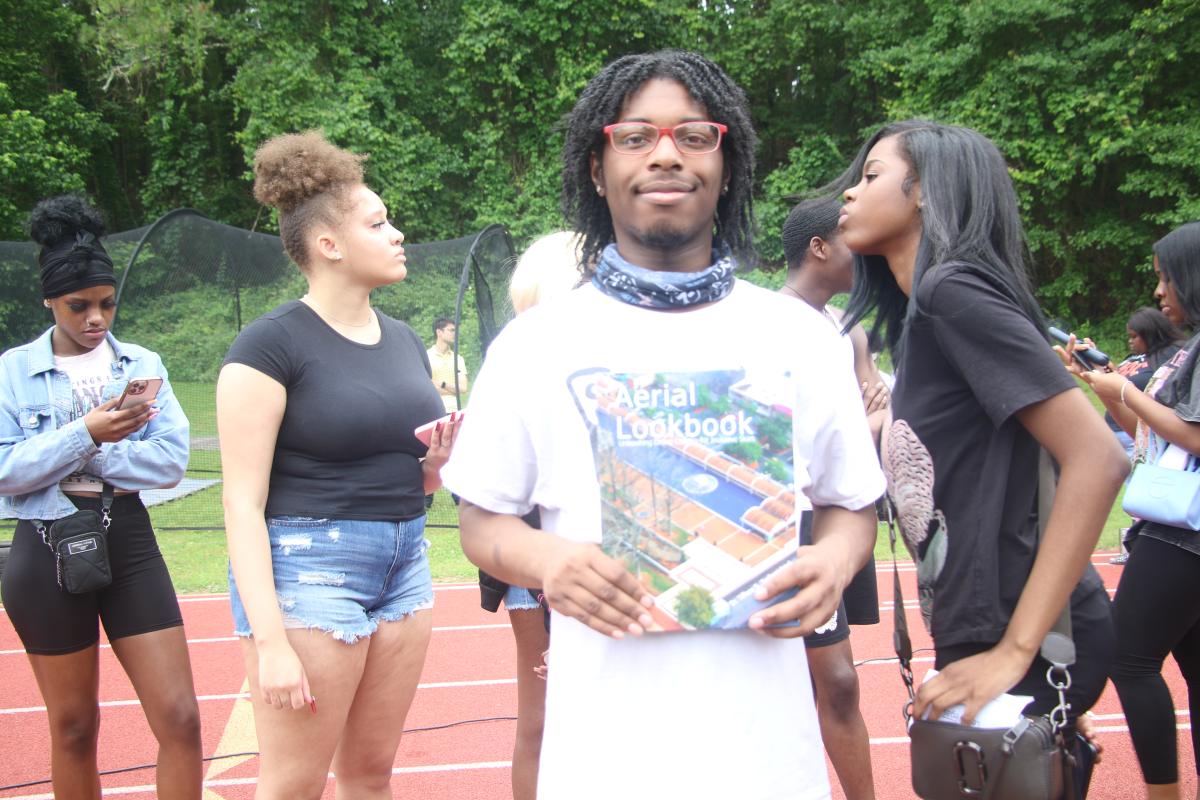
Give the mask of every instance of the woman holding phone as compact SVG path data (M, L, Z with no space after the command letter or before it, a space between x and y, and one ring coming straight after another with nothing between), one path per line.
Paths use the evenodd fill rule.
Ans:
M939 523L914 555L923 562L922 595L932 596L930 624L939 674L920 686L913 713L936 718L948 707L963 703L968 724L984 704L1006 691L1034 696L1027 713L1046 714L1058 703L1038 648L1063 608L1069 604L1077 655L1068 696L1071 721L1091 707L1104 688L1114 646L1108 596L1089 559L1129 465L1121 449L1046 343L1044 323L1030 286L1017 199L1003 156L989 139L967 128L914 120L886 125L864 144L843 181L845 202L840 220L843 241L859 257L846 323L850 327L874 310L898 369L893 398L894 417L916 435L909 446L932 461L933 483L923 498ZM1037 488L1042 447L1060 466L1056 497L1042 539L1038 541Z
M1149 800L1178 800L1180 791L1175 705L1161 671L1168 653L1174 656L1188 688L1193 754L1200 752L1200 734L1195 721L1200 712L1200 536L1196 531L1147 520L1138 524L1136 537L1128 542L1129 556L1113 600L1117 642L1112 678L1125 713ZM1172 231L1153 245L1153 266L1157 282L1154 293L1169 324L1193 330L1193 336L1172 356L1157 367L1143 389L1134 379L1117 372L1082 371L1058 348L1069 370L1083 378L1135 443L1135 460L1152 462L1170 448L1178 468L1200 455L1200 334L1195 333L1200 316L1200 222L1190 222Z
M174 486L182 477L188 461L189 424L170 387L162 362L154 352L116 340L108 330L116 310L113 264L100 241L104 228L97 212L76 196L45 199L32 211L30 235L38 244L43 301L55 324L37 339L4 353L0 362L0 503L18 520L1 587L5 609L25 648L45 704L50 726L52 782L56 798L100 798L96 756L99 727L99 623L132 683L158 743L157 792L164 799L201 797L201 749L199 716L179 605L139 490ZM106 538L112 583L95 591L74 595L60 586L55 555L38 531L82 509L101 511L111 488L113 495ZM144 379L146 390L161 382L155 401L119 408L125 388Z
M255 157L255 197L278 210L283 245L308 282L308 293L265 314L242 331L228 353L217 384L217 416L225 481L224 504L231 571L230 586L236 634L241 637L260 747L259 798L320 798L332 762L340 796L391 798L389 784L406 714L414 696L431 632L432 584L426 553L424 496L440 486L439 472L454 443L456 424L452 419L434 427L428 448L417 439L414 429L444 414L421 340L407 325L377 312L370 306L370 292L407 276L402 233L390 224L383 201L364 182L361 157L335 147L316 132L280 136L261 145Z

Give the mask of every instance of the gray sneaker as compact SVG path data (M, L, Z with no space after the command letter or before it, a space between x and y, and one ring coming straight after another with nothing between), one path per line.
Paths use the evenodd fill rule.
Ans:
M1129 556L1128 552L1124 552L1113 556L1115 557L1110 558L1109 563L1113 565L1123 565L1127 563Z

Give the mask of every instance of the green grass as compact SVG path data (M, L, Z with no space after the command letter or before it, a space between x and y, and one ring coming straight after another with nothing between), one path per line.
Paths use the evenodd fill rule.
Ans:
M172 382L172 389L189 419L192 437L215 437L217 433L215 410L215 383L201 382Z

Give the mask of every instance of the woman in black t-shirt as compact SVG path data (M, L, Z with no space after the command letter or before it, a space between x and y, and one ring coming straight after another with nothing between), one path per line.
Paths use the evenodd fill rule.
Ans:
M1009 690L1035 696L1026 713L1046 713L1058 703L1037 650L1064 606L1070 601L1078 656L1069 697L1072 718L1090 707L1102 691L1113 642L1107 595L1089 560L1128 465L1120 448L1047 345L1042 318L1029 286L1017 200L1002 156L991 142L973 130L917 120L888 125L868 139L844 179L843 240L856 254L856 278L845 324L854 325L873 309L897 364L892 439L911 429L914 452L927 449L933 467L932 496L912 498L926 505L930 522L917 553L924 608L934 641L939 674L921 685L913 712L934 717L961 702L970 721L986 702ZM1039 448L1045 448L1061 467L1057 492L1042 542L1038 543L1037 487Z
M1188 686L1194 754L1200 753L1200 731L1195 722L1200 712L1200 532L1147 521L1130 547L1130 556L1119 583L1114 606L1117 648L1112 677L1122 703L1150 800L1180 797L1174 704L1161 672L1165 657L1172 653ZM1169 360L1156 370L1143 392L1131 379L1116 372L1079 372L1061 352L1065 362L1090 385L1122 428L1135 438L1135 459L1153 461L1170 445L1195 458L1200 454L1200 370L1196 369L1200 348L1200 334L1195 335ZM1154 268L1158 282L1154 293L1171 324L1195 328L1200 319L1200 221L1176 229L1154 245Z
M1138 389L1145 390L1148 382L1157 368L1172 358L1180 349L1186 338L1159 309L1152 307L1141 307L1132 313L1127 323L1127 333L1130 355L1115 368L1117 372L1130 379ZM1132 459L1133 453L1133 438L1123 430L1110 413L1106 411L1104 419Z
M405 718L417 687L431 632L432 588L424 536L424 495L436 489L456 433L453 422L437 425L427 451L413 429L444 414L423 345L409 327L370 307L370 290L402 280L407 275L401 232L391 225L383 201L363 183L362 160L312 133L276 137L259 148L254 163L256 198L278 208L283 245L308 282L308 293L265 314L243 330L231 348L217 382L217 414L224 479L224 506L230 562L230 593L236 632L241 639L261 754L258 798L320 798L332 762L340 796L378 796L386 793Z

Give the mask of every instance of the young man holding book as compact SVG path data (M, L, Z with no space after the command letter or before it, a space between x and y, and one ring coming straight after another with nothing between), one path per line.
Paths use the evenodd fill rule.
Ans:
M749 253L754 139L744 95L717 66L697 54L669 51L622 57L593 77L570 115L563 157L564 205L571 222L584 236L584 261L598 265L591 284L514 320L493 344L472 396L472 412L442 477L464 500L460 521L464 550L481 568L515 585L542 586L555 614L538 796L543 800L606 798L625 795L762 800L830 796L801 637L830 618L847 583L866 560L875 536L873 502L884 489L849 358L836 358L838 334L817 312L797 313L795 302L734 279L734 252ZM814 543L789 560L778 555L795 536L796 492L804 492L813 506ZM718 597L721 575L749 575L762 564L778 564L768 575ZM747 354L740 336L748 329L788 347ZM518 517L537 506L544 530L532 530ZM744 612L742 629L698 631L688 629L726 626ZM600 542L630 547L618 559L606 554ZM640 437L663 461L638 456ZM688 571L713 579L686 586Z

